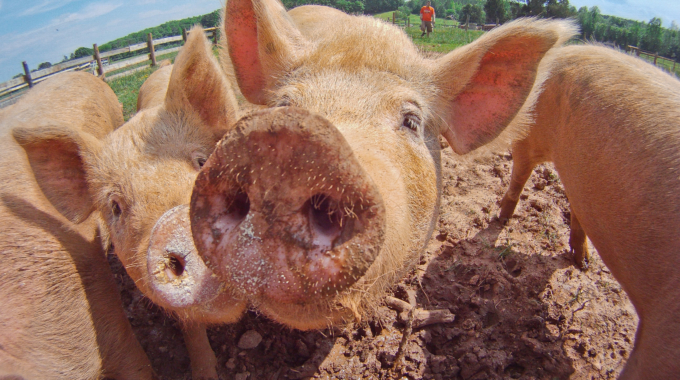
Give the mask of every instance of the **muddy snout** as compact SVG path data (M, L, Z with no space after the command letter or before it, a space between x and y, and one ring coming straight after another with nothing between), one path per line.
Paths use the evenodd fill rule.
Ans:
M208 268L198 254L191 235L189 217L189 205L180 205L166 212L157 222L152 231L147 256L147 267L151 286L159 304L166 307L175 308L185 308L209 302L218 296L224 289L224 285Z
M297 108L283 107L260 111L240 120L232 131L223 138L197 178L192 196L191 207L192 232L199 252L208 266L236 291L258 301L301 304L336 295L358 281L377 257L384 239L385 213L382 199L374 183L361 166L344 137L331 123L322 117Z

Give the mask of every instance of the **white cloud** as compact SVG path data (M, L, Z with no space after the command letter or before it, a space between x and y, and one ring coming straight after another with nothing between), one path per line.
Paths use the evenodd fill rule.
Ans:
M31 7L19 14L19 16L26 16L38 14L47 12L55 10L64 6L76 0L44 0L37 5Z
M81 21L102 16L109 13L118 8L122 6L122 3L97 3L93 4L90 4L80 11L75 13L65 14L53 20L51 24L56 25Z

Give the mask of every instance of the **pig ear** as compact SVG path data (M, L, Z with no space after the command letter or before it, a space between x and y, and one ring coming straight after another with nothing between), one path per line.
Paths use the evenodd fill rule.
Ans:
M54 127L44 127L42 128L17 128L12 131L15 140L25 151L36 181L46 197L59 212L74 223L79 223L86 220L95 207L89 191L85 166L83 156L86 152L99 148L100 141L86 133L81 134L64 128Z
M434 70L439 89L442 113L446 124L442 129L442 134L457 153L462 154L469 152L491 141L498 136L512 120L525 102L536 80L539 63L551 48L564 42L575 34L576 29L570 22L558 21L536 21L532 19L523 19L491 31L472 43L461 48L457 49L436 61Z
M170 112L186 111L194 111L211 130L218 141L237 120L237 103L233 92L212 51L211 45L200 26L191 29L186 43L177 57L171 74L165 100L166 109Z
M295 61L298 50L304 48L306 42L281 3L273 0L227 0L223 25L229 53L240 89L246 99L251 103L266 105L269 97L268 90L272 89L277 79L291 67Z

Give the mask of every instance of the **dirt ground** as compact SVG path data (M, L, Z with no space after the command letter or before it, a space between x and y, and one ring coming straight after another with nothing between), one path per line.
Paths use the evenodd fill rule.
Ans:
M512 163L509 152L462 162L447 149L443 154L444 186L439 224L417 267L391 291L390 296L414 303L422 310L448 310L456 316L454 321L414 329L406 336L401 367L392 369L402 338L407 330L408 313L399 313L386 305L378 306L375 317L358 325L330 330L305 332L290 329L251 312L237 324L216 326L209 330L209 337L218 359L218 372L221 379L504 379L611 379L617 377L632 349L638 318L627 297L592 248L590 269L584 273L572 265L568 247L569 209L562 185L551 165L539 165L527 184L513 219L504 227L494 220L499 208L498 203L508 185ZM141 295L116 259L111 256L110 261L120 285L126 312L138 337L161 379L191 379L189 360L177 323Z

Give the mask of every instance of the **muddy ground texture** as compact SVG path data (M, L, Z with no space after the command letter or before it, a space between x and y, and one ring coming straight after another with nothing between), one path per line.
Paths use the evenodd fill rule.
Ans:
M494 220L499 210L498 204L509 183L512 161L509 152L462 161L447 149L443 153L444 188L439 223L417 267L392 289L390 296L416 305L413 314L393 300L377 307L376 316L357 325L318 331L294 331L250 311L238 324L212 327L209 331L210 342L218 357L218 372L221 379L502 379L613 379L619 374L632 349L637 323L636 313L625 294L592 248L591 266L585 273L573 266L568 244L569 210L563 187L553 167L549 165L538 166L526 186L514 217L505 227ZM189 360L177 322L142 296L117 260L110 257L121 290L125 309L137 336L161 379L191 379ZM423 310L448 311L456 316L453 322L417 326ZM403 357L395 369L394 364L401 343ZM409 334L409 314L413 315Z

